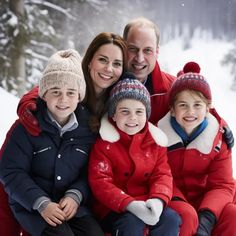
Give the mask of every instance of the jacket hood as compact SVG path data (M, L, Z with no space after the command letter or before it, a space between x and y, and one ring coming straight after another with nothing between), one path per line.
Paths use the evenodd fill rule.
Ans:
M215 138L219 131L220 126L216 118L210 113L209 112L206 118L207 118L208 124L204 131L190 143L187 145L186 149L196 149L205 154L209 154L211 152ZM167 135L168 139L168 147L172 146L178 143L182 143L182 140L180 136L175 132L170 123L170 120L171 116L169 111L158 123L158 127L164 131Z
M105 141L112 142L110 143L116 142L120 139L120 135L118 131L116 129L111 123L108 119L107 113L106 115L104 115L101 121L101 126L99 131L101 138ZM154 140L157 144L161 146L166 147L168 143L168 141L167 137L163 131L149 122L148 123L148 128L151 135Z

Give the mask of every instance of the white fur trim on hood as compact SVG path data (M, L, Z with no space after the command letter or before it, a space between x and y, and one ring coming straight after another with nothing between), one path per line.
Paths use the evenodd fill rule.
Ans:
M219 124L216 118L210 113L209 112L206 118L208 122L208 124L204 131L190 143L187 145L186 149L196 149L198 150L204 154L209 154L211 151L213 146L214 140L219 130ZM168 138L168 147L169 147L180 142L182 143L182 140L180 136L175 132L170 123L170 120L171 116L169 111L158 123L158 127L164 131Z
M108 117L107 115L104 115L101 121L101 126L99 131L101 138L105 141L112 142L110 143L117 142L120 138L120 136L115 127L109 122ZM149 131L150 133L155 142L159 145L165 147L167 146L168 141L167 137L163 131L149 122L148 121Z

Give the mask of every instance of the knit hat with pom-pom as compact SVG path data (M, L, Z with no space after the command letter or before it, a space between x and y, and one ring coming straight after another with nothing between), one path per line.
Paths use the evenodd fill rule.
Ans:
M82 58L76 50L72 49L64 50L57 52L50 57L42 76L39 82L39 96L42 98L46 91L54 87L68 86L72 88L79 86L80 101L81 101L85 98L86 85L81 65Z
M189 62L185 64L185 65L182 72L173 83L169 93L170 102L172 105L176 95L180 92L184 90L192 90L200 92L211 102L212 98L210 87L206 79L200 73L200 66L195 62Z

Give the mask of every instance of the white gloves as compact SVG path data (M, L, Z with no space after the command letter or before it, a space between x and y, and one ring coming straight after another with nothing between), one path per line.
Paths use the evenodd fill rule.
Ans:
M159 199L155 198L157 199L148 199L146 202L142 201L133 201L130 203L128 205L126 209L130 212L132 213L144 222L145 224L150 225L155 225L159 220L161 214L163 210L163 201Z
M153 217L156 222L155 225L158 221L159 222L160 217L162 213L164 205L163 201L157 198L152 198L154 199L148 199L146 202L146 206L150 209L152 217Z
M126 207L127 211L128 211L132 213L140 219L146 223L146 220L147 222L150 214L150 213L149 209L147 207L145 202L143 201L132 201L132 202L128 204L127 209Z

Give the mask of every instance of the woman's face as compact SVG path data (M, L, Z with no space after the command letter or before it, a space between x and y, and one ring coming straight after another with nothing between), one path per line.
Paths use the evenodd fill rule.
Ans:
M106 89L115 83L120 77L123 71L123 57L122 50L117 46L113 44L106 44L102 46L101 46L94 55L89 65L89 69L90 73L94 86L95 91L97 96L103 92Z

